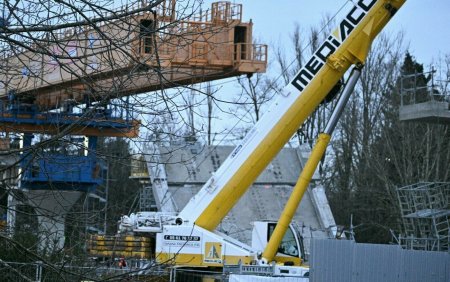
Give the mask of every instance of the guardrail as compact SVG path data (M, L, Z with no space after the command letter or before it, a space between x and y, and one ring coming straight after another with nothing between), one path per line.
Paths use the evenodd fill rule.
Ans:
M1 281L16 281L14 282L29 281L37 282L46 281L87 281L103 279L110 281L143 281L148 278L153 278L159 281L160 277L168 277L169 273L164 269L153 263L148 261L136 261L137 264L131 261L128 264L129 266L121 268L116 266L114 262L111 266L105 265L76 266L70 265L61 265L57 264L47 265L40 261L27 263L12 262L8 262L0 260L0 265Z

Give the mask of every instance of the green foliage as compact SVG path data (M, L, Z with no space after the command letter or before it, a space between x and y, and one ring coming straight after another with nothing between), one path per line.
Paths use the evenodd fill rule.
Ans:
M17 231L11 239L7 237L2 235L0 238L0 259L4 261L25 262L33 262L37 258L29 254L32 254L36 252L38 239L36 233L20 231Z
M109 138L105 139L99 140L98 147L98 153L106 159L109 171L108 196L108 205L107 216L108 220L107 225L107 234L115 233L117 230L117 222L121 216L129 214L135 200L138 195L140 186L137 182L130 179L129 178L131 174L131 157L129 141L128 139L120 138Z
M106 191L108 188L106 218L107 234L115 234L117 231L117 223L121 216L129 213L139 189L138 183L129 178L131 170L131 157L129 140L121 138L103 138L98 140L97 147L97 157L104 159L108 167L108 176L103 185L99 190ZM82 196L74 206L66 218L66 229L65 252L73 258L81 259L86 256L86 242L90 235L86 229L86 224L101 224L100 228L102 229L104 217L103 210L99 215L97 210L92 211L87 209L86 196ZM94 203L93 209L104 209L103 205L97 207ZM106 194L101 194L102 197L106 197Z

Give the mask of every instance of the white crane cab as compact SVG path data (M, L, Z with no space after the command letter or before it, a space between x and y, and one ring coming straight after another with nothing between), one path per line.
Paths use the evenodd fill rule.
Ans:
M275 257L275 261L279 263L283 263L286 265L301 265L305 257L304 252L303 238L298 230L294 225L290 224L278 248L277 253ZM275 221L256 221L253 223L252 238L252 248L255 250L260 251L264 251L274 231L277 224Z

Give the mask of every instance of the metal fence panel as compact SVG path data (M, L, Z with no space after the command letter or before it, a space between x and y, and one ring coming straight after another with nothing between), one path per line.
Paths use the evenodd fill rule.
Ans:
M10 262L0 261L0 281L13 281L17 282L28 281L40 281L40 273L41 269L39 264L35 263L24 263Z
M333 240L324 240L318 239L312 241L312 250L310 264L311 269L310 278L312 282L344 281L347 282L372 281L376 282L380 281L405 282L425 281L432 282L446 282L450 281L450 254L445 252L437 252L405 250L395 245L358 244L351 241Z
M376 245L368 244L353 244L353 252L352 256L353 260L352 281L373 281L374 278L379 279L376 281L398 281L401 262L401 253L397 251L401 248L397 246L387 246L390 248L380 248Z
M310 260L310 267L311 265L310 276L312 280L313 276L318 281L336 281L336 274L340 274L339 278L343 281L351 281L351 271L352 267L350 258L352 257L352 247L354 243L351 241L340 241L339 244L333 244L331 240L312 240L312 250Z
M153 268L149 262L142 263L140 268L129 266L123 269L115 267L101 266L84 266L86 267L65 265L66 266L51 265L47 265L40 262L25 263L7 262L0 260L0 281L29 282L29 281L38 282L44 282L65 281L69 282L90 281L153 281L164 281L168 280L168 272L157 266ZM178 280L184 282L186 280ZM193 281L198 281L194 279Z
M423 281L450 281L450 254L445 252L419 251L404 251L403 257L404 265L403 273L404 281L418 282Z

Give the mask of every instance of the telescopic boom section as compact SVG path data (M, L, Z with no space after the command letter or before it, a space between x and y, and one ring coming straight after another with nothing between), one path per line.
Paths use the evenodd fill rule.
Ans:
M273 261L284 236L291 222L316 169L320 161L324 155L332 134L337 123L345 108L346 103L347 103L361 73L361 69L355 68L352 73L332 114L324 132L320 134L310 155L287 202L268 243L262 255L263 260L265 263Z
M212 232L228 213L265 168L330 91L351 65L364 63L373 40L400 7L404 4L406 0L360 0L350 11L335 30L319 48L312 57L285 88L282 94L278 96L268 111L230 155L224 163L199 192L180 213L180 218L186 222L193 223Z

